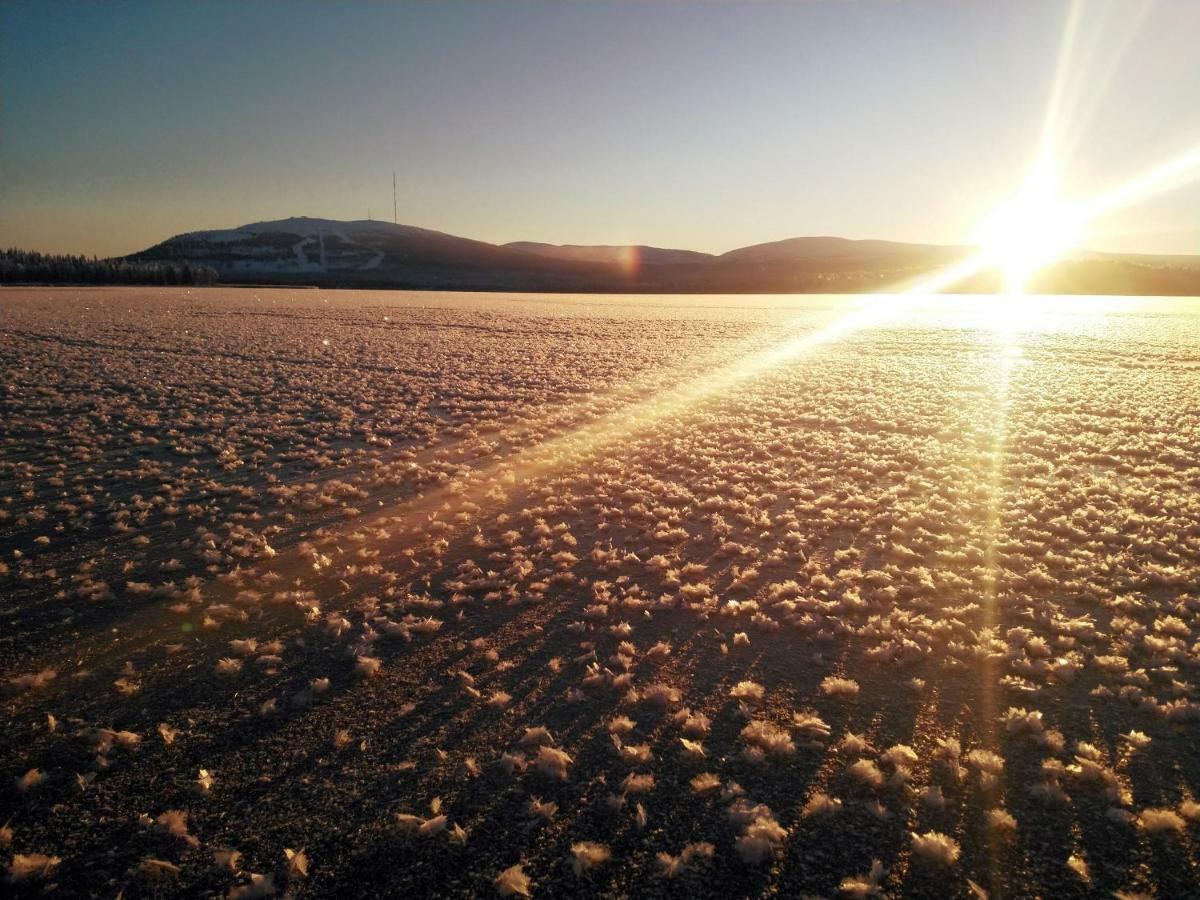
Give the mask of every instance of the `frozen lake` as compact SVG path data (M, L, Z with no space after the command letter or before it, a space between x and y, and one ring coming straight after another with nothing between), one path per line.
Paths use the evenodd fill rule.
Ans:
M534 896L970 895L972 882L998 896L1186 895L1196 892L1200 705L1200 300L1105 297L519 295L251 289L9 288L0 292L0 671L5 712L0 741L8 855L38 856L65 894L225 894L238 889L455 896L526 890Z

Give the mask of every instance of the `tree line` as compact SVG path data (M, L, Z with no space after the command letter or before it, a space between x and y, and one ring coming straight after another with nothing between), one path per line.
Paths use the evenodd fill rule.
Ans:
M13 248L0 251L0 283L107 284L196 285L214 284L219 278L216 270L210 266L197 264L184 260L158 261L134 261L116 258L102 259L77 255L45 254Z

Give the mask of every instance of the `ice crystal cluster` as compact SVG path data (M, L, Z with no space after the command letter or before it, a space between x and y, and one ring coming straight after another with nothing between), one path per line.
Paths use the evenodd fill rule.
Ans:
M115 288L0 291L0 673L3 689L0 858L12 890L90 894L511 896L654 895L1185 896L1194 891L1200 782L1200 368L1200 313L1185 301L1060 301L1040 327L1014 336L976 313L984 298L934 300L854 330L836 324L860 298L486 296L284 290Z

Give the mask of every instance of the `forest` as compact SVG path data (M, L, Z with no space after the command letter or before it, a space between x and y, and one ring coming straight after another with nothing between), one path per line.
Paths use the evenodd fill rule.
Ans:
M157 261L134 261L118 258L101 259L79 255L46 254L14 248L0 250L0 284L113 284L210 285L218 281L218 272L212 267L183 260Z

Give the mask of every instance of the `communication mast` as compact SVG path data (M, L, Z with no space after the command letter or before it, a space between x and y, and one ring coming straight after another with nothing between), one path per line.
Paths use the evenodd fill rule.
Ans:
M393 210L394 214L393 218L394 224L398 224L396 192L396 174L394 169L393 174Z

